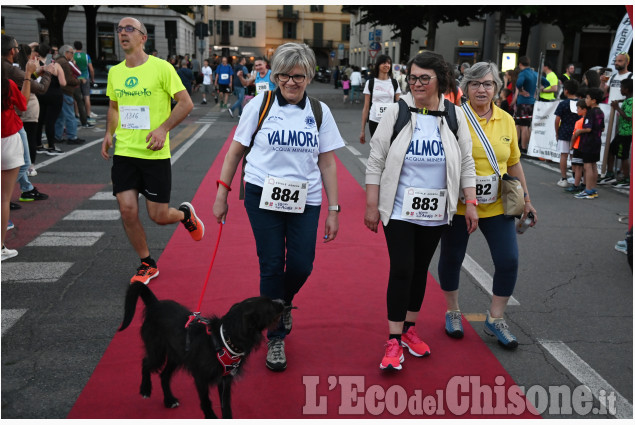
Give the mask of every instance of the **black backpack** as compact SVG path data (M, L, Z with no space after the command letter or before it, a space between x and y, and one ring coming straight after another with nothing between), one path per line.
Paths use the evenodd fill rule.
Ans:
M399 108L398 116L393 128L393 135L392 133L390 144L392 143L404 127L410 122L412 110L403 99L398 100ZM430 111L435 113L429 113L430 115L439 116L443 116L446 120L448 126L458 141L458 123L456 115L455 105L447 99L444 99L444 103L445 111L441 112L437 111Z
M244 200L244 181L245 169L247 162L246 158L251 149L252 148L257 134L260 130L264 121L268 114L274 101L275 91L266 91L264 97L264 98L259 111L259 118L257 127L252 135L249 147L245 149L243 157L240 187L239 199ZM318 133L320 129L323 117L323 111L319 100L309 96L308 96L315 119Z

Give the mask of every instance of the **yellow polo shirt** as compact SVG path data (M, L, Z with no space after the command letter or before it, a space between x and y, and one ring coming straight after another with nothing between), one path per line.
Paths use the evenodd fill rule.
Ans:
M508 167L518 163L520 159L520 153L515 123L512 117L492 103L492 115L489 121L474 114L485 133L495 153L501 175L507 172ZM472 139L472 155L474 159L476 176L490 176L495 174L487 157L486 152L480 140L471 125L468 125ZM500 180L499 180L497 201L490 204L479 204L477 208L478 216L484 218L503 214L504 212L500 196ZM459 201L457 208L457 215L465 215L465 204Z

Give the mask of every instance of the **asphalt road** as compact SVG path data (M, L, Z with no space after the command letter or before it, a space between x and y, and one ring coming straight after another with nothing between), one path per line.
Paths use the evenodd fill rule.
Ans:
M12 214L17 228L9 232L6 245L19 249L19 256L2 263L2 419L65 419L119 325L126 286L138 263L118 219L96 221L64 218L83 211L116 210L116 203L110 195L110 164L99 156L106 107L98 104L93 110L100 115L96 129L80 129L80 136L88 140L82 147L60 145L70 152L53 162L45 156L38 158L38 176L31 178L35 185L57 195L25 206ZM577 409L570 413L551 404L542 414L545 418L612 417L632 417L633 383L633 278L625 256L612 248L623 237L627 227L619 219L628 213L628 192L600 186L598 200L575 200L555 184L559 177L556 165L533 159L521 159L539 217L538 225L519 237L520 267L514 298L516 302L507 309L507 321L521 344L516 352L507 352L483 334L484 340L517 384L540 395L539 387L564 386L572 390L585 383L596 396L591 413L585 414ZM175 203L191 199L236 122L212 102L200 106L200 95L194 94L195 110L172 134L174 156L187 146L174 164L172 197ZM336 154L362 187L369 146L359 144L361 104L341 104L341 93L330 85L313 83L307 91L330 105L347 146ZM479 282L491 279L494 269L485 240L478 231L471 239L467 252L472 261L464 267L461 277L461 310L479 332L491 297ZM86 232L85 237L98 237L97 243L86 246L57 246L37 241L46 231L63 238L64 232ZM153 225L142 210L152 254L157 259L176 227ZM600 389L616 396L617 412L605 414L597 399ZM58 276L47 276L40 263L57 263ZM436 256L429 270L437 279ZM209 126L190 147L185 144ZM91 199L95 191L106 195Z

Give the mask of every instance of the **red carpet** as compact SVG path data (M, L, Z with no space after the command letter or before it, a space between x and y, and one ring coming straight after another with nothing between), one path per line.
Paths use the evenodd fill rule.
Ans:
M465 322L465 338L457 342L444 334L444 303L440 288L431 277L417 328L419 333L430 346L432 353L428 358L415 358L405 353L404 369L396 373L383 373L378 369L387 336L385 297L388 273L388 258L383 235L369 232L363 224L365 192L338 160L341 213L339 236L329 244L319 243L313 274L294 302L294 329L286 340L288 368L284 373L270 372L265 365L264 345L248 359L242 379L235 383L233 391L234 418L378 418L457 417L488 418L533 417L513 381L473 329ZM175 409L165 409L158 376L153 376L154 391L150 399L143 399L139 394L141 360L143 355L139 331L141 315L139 311L130 328L116 335L70 413L68 418L203 418L192 378L184 373L176 374L172 389L182 405ZM151 288L160 299L173 299L191 308L196 307L219 229L211 213L217 178L233 132L201 185L192 203L206 225L206 236L200 243L195 243L181 226L177 229L159 261L161 276L152 282ZM221 316L235 302L258 294L259 280L254 240L242 202L238 200L238 178L234 178L229 212L202 309L204 315L215 313ZM220 414L217 391L211 390L214 410ZM324 214L320 221L318 240L324 228ZM480 398L493 409L481 408Z

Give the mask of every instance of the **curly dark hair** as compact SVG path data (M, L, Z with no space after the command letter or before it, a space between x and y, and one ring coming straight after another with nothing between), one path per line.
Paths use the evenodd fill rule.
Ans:
M421 68L433 70L436 74L438 85L439 96L443 95L446 91L448 87L449 68L448 68L447 64L442 55L432 52L427 51L418 54L409 61L407 65L407 76L411 74L411 69L413 64Z

